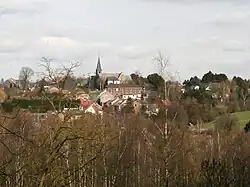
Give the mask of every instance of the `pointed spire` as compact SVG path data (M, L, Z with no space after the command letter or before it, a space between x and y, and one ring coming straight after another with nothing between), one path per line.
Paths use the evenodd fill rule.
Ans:
M102 71L101 65L100 56L98 56L97 65L96 71L99 75Z

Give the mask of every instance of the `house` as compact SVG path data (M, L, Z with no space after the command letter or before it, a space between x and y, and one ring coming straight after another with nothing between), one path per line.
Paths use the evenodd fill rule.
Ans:
M96 102L92 103L86 108L84 110L85 113L90 113L95 114L98 115L96 114L102 115L103 114L102 109L102 107L96 103L94 103Z
M81 103L79 109L81 110L79 111L84 111L84 113L89 113L102 115L103 114L102 107L95 102L86 100L87 99L80 99Z
M25 85L24 82L23 80L19 80L11 78L9 79L8 79L3 83L5 88L17 88L21 90L29 89L35 86L35 83L28 81L27 81ZM25 86L25 89L24 87Z
M108 101L106 104L105 102L106 106L114 107L113 108L113 110L116 111L121 111L123 107L124 108L125 107L127 103L127 99L117 98L119 97L115 98L114 100Z
M166 100L162 100L158 98L151 104L147 104L149 103L144 104L146 111L145 113L149 115L157 115L160 109L165 109L169 108L172 104L172 102L167 99Z
M19 95L21 91L19 83L19 81L11 78L11 79L6 80L4 83L4 90L7 95L11 97Z
M14 88L12 87L20 88L20 82L19 81L12 78L9 79L4 82L4 87L7 88Z
M159 106L156 104L148 104L146 105L145 106L146 110L145 113L149 115L157 115L159 111Z
M112 100L107 101L103 107L103 109L107 108L109 112L121 112L128 104L132 104L132 106L134 110L135 113L138 114L140 113L140 108L141 110L142 105L141 101L137 100L132 100L132 103L130 103L129 99L125 99L117 97L118 98L116 98Z
M111 84L107 86L106 90L112 94L112 95L120 97L124 99L129 99L127 98L136 99L141 99L141 97L143 89L142 87L134 84Z
M106 81L106 85L113 84L120 84L121 83L119 79L117 77L111 76L113 77L107 77Z
M120 73L118 77L118 78L120 81L120 83L127 84L132 82L132 80L130 75L125 75L122 73Z
M60 91L58 88L54 87L49 87L48 92L52 94L59 93Z
M99 101L100 99L100 102L102 105L106 103L115 99L115 96L111 94L111 93L106 90L103 91L103 93L102 91L98 97Z

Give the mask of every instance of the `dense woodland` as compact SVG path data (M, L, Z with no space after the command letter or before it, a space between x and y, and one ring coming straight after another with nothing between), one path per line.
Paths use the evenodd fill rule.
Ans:
M1 130L1 157L0 180L1 186L58 186L85 187L102 186L106 187L117 186L135 187L158 186L249 186L250 182L249 177L250 166L249 161L249 138L247 134L242 136L232 136L232 132L224 128L218 128L210 135L200 134L181 127L170 121L165 121L164 117L159 116L152 120L139 115L128 113L113 115L105 115L101 118L89 115L84 115L79 119L72 121L61 121L55 117L49 119L38 125L33 125L30 113L19 111L19 114L12 119L2 117Z

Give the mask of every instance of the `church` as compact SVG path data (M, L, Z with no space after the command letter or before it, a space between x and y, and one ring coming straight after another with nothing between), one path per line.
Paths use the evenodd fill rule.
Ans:
M97 60L97 63L95 75L91 76L90 77L90 84L91 84L90 88L98 87L99 90L103 90L107 85L112 84L127 84L131 82L131 78L130 75L125 75L121 72L115 73L109 73L103 72L100 56L99 56Z

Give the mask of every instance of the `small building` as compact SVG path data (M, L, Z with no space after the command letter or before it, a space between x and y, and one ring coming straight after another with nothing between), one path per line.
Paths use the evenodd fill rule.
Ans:
M52 94L59 93L60 91L58 88L54 87L49 87L48 92Z
M132 80L130 75L125 75L122 73L120 73L118 77L118 78L120 81L120 83L125 84L131 83Z
M102 113L102 107L98 104L96 102L87 100L85 99L80 99L81 104L80 105L79 109L80 111L84 111L84 113L87 113L98 114L102 115L103 111Z
M100 102L102 105L106 103L115 99L115 96L111 94L111 93L106 90L104 90L98 97L98 98L100 101Z
M121 83L119 79L117 77L111 76L113 77L107 77L106 81L106 85L115 84L120 84Z
M123 110L121 109L125 107L127 103L127 99L123 99L118 98L114 99L114 100L109 102L109 105L112 106L113 106L114 110L115 111L119 111Z
M84 113L91 113L97 115L101 115L103 114L102 107L96 103L94 102L87 102L89 103L85 105L81 105L79 109L81 110L79 111L84 111Z
M15 87L16 88L20 88L20 82L19 81L12 78L9 79L4 82L4 87L7 88L11 88Z
M140 86L133 84L109 84L106 89L109 92L113 95L116 96L120 97L124 99L129 99L127 98L136 99L141 99L143 88Z
M84 112L86 113L90 113L98 115L98 114L101 115L103 114L102 109L102 107L96 103L94 103L90 104L87 108L85 108Z

